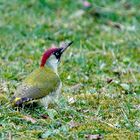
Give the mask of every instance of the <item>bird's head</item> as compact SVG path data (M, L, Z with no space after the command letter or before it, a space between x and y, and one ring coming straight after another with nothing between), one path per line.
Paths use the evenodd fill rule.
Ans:
M46 64L54 69L58 67L57 66L59 62L62 55L65 51L73 42L72 41L68 43L65 43L58 48L56 47L52 47L45 51L42 56L40 67L44 67L45 65Z

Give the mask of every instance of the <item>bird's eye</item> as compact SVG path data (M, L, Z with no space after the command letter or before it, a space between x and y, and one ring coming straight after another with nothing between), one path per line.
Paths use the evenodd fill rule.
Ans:
M60 54L57 52L54 54L57 56Z

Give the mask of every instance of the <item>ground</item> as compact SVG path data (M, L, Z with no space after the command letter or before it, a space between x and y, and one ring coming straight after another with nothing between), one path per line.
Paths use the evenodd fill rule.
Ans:
M140 4L140 0L89 0L89 2L80 0L30 0L8 0L10 1L0 0L0 77L0 139L21 139L25 140L28 139L32 140L39 139L99 139L103 138L109 140L125 140L136 140L140 139L140 62ZM63 83L62 96L57 105L50 106L48 110L38 105L21 108L15 108L11 107L10 100L16 88L28 74L39 66L41 56L44 50L48 48L52 44L58 45L60 42L70 40L74 41L73 45L67 50L62 59L58 70Z

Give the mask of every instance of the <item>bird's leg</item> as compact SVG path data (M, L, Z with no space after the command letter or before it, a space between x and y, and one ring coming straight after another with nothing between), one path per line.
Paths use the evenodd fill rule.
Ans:
M56 95L56 93L51 93L51 94L41 99L40 100L41 104L46 108L44 109L48 109L49 105L53 105L53 104L57 103L58 99Z
M45 97L44 98L40 99L41 104L46 108L44 109L47 109L49 105L52 101L52 99L49 95Z
M58 104L58 101L60 97L61 93L62 84L61 82L58 88L54 94L52 94L52 98L54 101L54 103Z

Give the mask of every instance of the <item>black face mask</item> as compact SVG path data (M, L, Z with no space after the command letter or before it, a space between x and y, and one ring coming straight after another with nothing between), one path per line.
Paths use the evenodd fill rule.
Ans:
M64 46L59 48L53 53L58 61L60 60L61 56L66 49L74 42L72 41L70 42L69 43L64 45Z
M61 50L62 52L62 48L58 48L58 50L53 53L55 56L57 60L58 58L58 62L60 59L62 54Z

